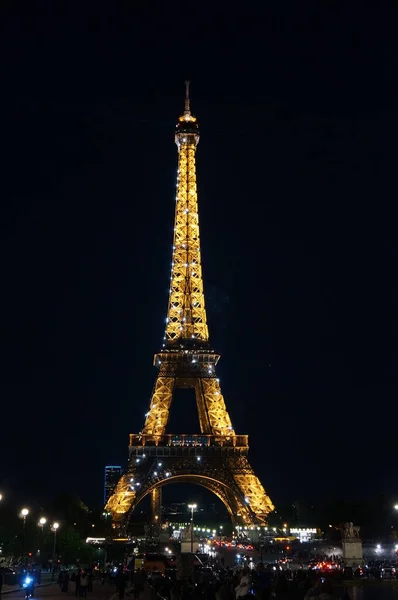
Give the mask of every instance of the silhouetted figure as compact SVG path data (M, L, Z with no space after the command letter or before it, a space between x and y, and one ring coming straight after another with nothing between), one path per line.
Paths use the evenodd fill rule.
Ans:
M126 580L124 575L123 572L120 572L117 577L116 579L116 583L119 597L119 600L123 600L125 593L126 584Z
M238 585L235 589L235 594L237 599L246 597L250 592L251 582L249 569L248 568L244 568L243 572Z
M178 582L173 582L173 583L170 590L170 600L179 600L180 598L180 592L178 584Z
M89 572L88 575L88 592L92 592L93 590L93 576L92 572Z
M80 577L80 597L86 598L87 596L88 582L88 575L84 572L83 572Z
M134 573L133 582L134 599L139 600L140 594L144 587L144 583L145 579L143 574L142 571L138 571Z
M62 575L62 589L61 587L62 592L67 593L68 593L69 575L67 571L64 571Z
M80 583L81 575L79 571L76 573L75 580L75 596L76 598L80 596Z

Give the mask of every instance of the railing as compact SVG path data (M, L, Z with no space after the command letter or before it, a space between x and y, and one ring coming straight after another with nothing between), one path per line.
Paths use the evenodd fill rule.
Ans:
M222 436L203 434L175 434L153 435L130 434L130 446L150 446L173 447L207 447L216 446L220 447L243 448L248 447L248 435L228 435Z

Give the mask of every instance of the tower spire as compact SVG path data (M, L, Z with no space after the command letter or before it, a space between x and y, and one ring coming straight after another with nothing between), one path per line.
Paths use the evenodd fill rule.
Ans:
M186 81L185 82L186 87L185 106L185 115L190 115L190 104L189 91L190 81L188 80Z
M190 113L189 81L186 82L185 112L179 118L176 128L175 140L178 148L178 166L173 248L169 300L164 345L168 347L188 343L197 346L208 343L208 332L203 289L201 262L199 224L196 179L196 148L199 141L199 133L197 119Z

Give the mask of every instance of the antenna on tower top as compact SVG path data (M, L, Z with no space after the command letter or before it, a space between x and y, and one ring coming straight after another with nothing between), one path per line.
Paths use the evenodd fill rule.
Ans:
M185 81L186 88L185 107L185 112L186 114L190 114L190 106L189 89L190 81Z

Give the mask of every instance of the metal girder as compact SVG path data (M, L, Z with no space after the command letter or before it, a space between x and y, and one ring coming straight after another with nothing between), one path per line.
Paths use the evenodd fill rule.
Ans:
M201 384L203 389L203 393L205 401L206 412L207 412L212 434L222 436L235 435L235 433L228 413L226 407L218 379L214 378L201 378Z
M130 484L130 475L125 474L120 479L113 493L108 500L105 507L106 511L110 512L112 516L112 520L114 524L120 524L120 522L124 520L135 500L136 496L136 491Z
M199 461L197 456L189 455L182 457L152 457L144 452L140 457L132 456L130 460L128 472L122 479L108 502L106 509L115 514L114 523L127 525L131 514L144 497L149 494L153 495L154 490L165 485L184 482L196 484L205 487L217 495L228 509L233 523L245 525L260 525L266 523L267 516L274 508L259 480L255 475L246 458L241 456L231 457L227 454L216 457L202 456Z
M162 489L160 486L155 488L151 491L151 517L153 525L160 525L161 519L162 494Z
M142 434L161 435L165 432L165 430L168 420L175 379L172 377L163 377L159 375L156 380L155 386L150 405L149 411L147 414L145 423Z
M170 408L175 387L193 387L195 391L200 423L201 432L222 436L235 435L230 418L228 414L218 379L211 377L197 378L195 371L190 378L164 377L160 374L157 378L142 434L147 435L164 435L169 417Z

